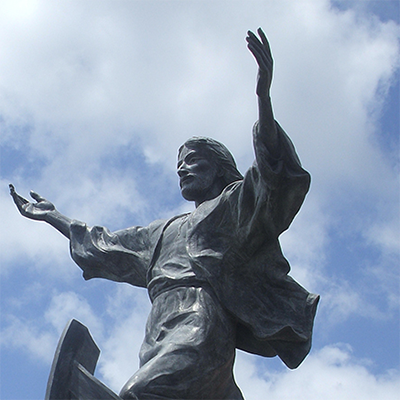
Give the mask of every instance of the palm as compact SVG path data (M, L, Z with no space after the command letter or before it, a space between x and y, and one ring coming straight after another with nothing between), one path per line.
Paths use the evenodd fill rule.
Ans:
M15 204L22 215L28 218L38 220L44 220L48 213L54 210L55 206L50 202L35 192L31 191L30 195L37 202L35 203L29 202L29 201L15 192L14 186L10 184L10 193L13 198Z

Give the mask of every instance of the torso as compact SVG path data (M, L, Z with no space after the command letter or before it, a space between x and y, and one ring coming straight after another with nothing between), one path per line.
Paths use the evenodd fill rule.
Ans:
M151 298L154 299L159 294L165 291L176 287L185 286L200 286L202 282L196 275L191 264L187 249L188 221L189 215L184 215L174 220L167 226L162 235L160 246L160 252L149 274L148 290Z

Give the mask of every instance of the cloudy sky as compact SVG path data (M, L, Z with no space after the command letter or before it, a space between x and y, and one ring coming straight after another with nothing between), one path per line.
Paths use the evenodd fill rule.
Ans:
M146 225L155 219L169 217L194 207L180 197L176 172L176 150L190 135L210 136L225 143L235 155L240 170L244 173L253 160L251 129L258 115L255 93L256 64L246 47L245 32L262 27L270 40L275 63L272 97L275 115L294 142L304 167L312 174L312 187L304 205L288 232L281 236L282 249L292 265L292 275L312 292L321 294L311 354L297 370L290 371L277 359L267 359L238 352L235 374L247 400L396 399L400 390L399 343L399 76L400 2L396 1L339 1L317 0L212 1L0 0L0 137L1 143L0 208L1 284L0 399L43 399L52 358L60 333L69 319L75 318L88 326L102 352L95 375L117 392L138 367L138 353L150 304L145 290L102 280L83 281L79 268L70 259L67 240L48 225L20 217L7 191L10 181L24 197L33 189L55 203L60 212L78 220L115 230L134 225Z

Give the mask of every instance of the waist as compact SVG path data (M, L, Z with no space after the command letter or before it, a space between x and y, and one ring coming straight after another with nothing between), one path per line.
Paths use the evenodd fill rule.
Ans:
M166 278L152 279L148 285L148 290L149 296L152 302L161 294L174 289L179 288L185 287L204 288L208 292L214 297L213 291L210 285L205 281L203 281L195 277L190 277L190 278L175 280L177 279Z

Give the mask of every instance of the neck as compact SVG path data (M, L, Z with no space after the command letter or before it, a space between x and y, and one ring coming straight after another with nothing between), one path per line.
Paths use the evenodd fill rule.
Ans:
M214 184L207 192L206 191L202 197L195 200L195 206L196 208L201 204L206 201L213 199L220 195L224 187L223 183L222 182L218 184Z

